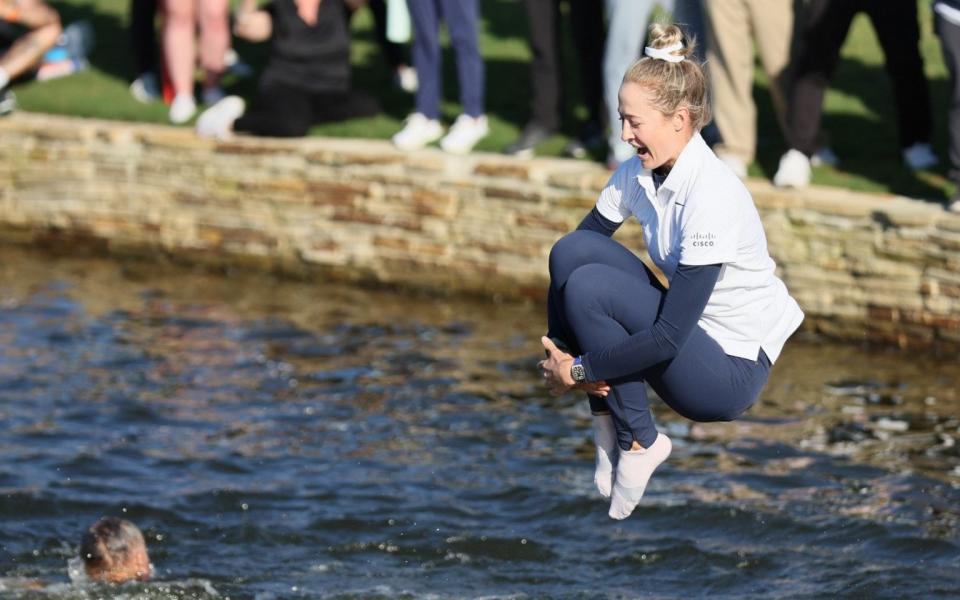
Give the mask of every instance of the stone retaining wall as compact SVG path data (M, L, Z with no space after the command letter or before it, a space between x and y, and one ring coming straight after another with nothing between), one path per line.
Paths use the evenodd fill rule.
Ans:
M485 153L459 158L431 150L404 154L382 141L332 139L276 140L242 138L225 143L199 139L188 129L18 113L0 121L0 231L4 240L31 243L53 239L64 245L92 239L114 253L164 254L195 261L250 264L291 272L318 271L334 277L484 295L542 297L546 279L546 257L552 242L575 226L593 203L608 174L600 165L564 159L517 159ZM808 314L806 327L848 340L865 340L911 347L960 348L960 217L927 202L823 188L794 191L778 191L762 181L749 182L766 227L770 248L790 289ZM628 224L617 238L641 248L639 227Z

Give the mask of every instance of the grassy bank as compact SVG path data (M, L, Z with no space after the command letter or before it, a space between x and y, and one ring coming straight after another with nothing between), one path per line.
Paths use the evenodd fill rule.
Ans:
M939 201L952 192L946 178L944 164L930 172L914 174L904 169L900 160L890 84L884 70L882 53L867 17L859 15L843 51L843 59L826 99L824 128L842 162L839 168L822 167L815 169L814 182L868 191L885 191ZM161 104L144 105L134 100L126 89L133 75L126 27L128 0L64 0L53 3L66 23L85 18L93 24L98 38L88 71L48 82L24 82L15 87L23 110L125 120L166 123L166 108ZM487 68L487 100L492 132L477 149L498 152L515 138L528 117L529 81L526 13L520 0L482 0L481 45ZM356 86L377 93L385 110L383 116L315 127L312 134L386 139L400 128L403 117L413 109L412 97L392 87L390 75L373 40L370 12L362 9L353 20L355 40L352 53ZM937 154L946 159L947 78L938 41L933 33L928 1L920 0L922 22L922 48L934 103L934 143ZM774 119L764 78L759 70L755 93L760 113L759 160L749 169L753 176L771 177L785 145ZM558 155L586 112L576 96L575 70L572 66L565 85L568 102L562 133L537 148L540 154ZM456 80L451 52L447 50L444 57L445 119L452 120L458 113ZM237 42L236 47L243 59L259 69L266 59L266 46ZM228 92L249 96L255 88L254 79L227 78ZM564 64L575 65L569 45L564 50ZM602 160L603 152L598 150L593 159Z

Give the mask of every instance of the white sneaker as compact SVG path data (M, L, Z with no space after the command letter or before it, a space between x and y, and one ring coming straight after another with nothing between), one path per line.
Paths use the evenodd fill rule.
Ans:
M198 135L222 140L229 139L232 135L234 122L245 112L245 103L243 99L237 96L227 96L202 113L197 119L196 128Z
M929 143L916 143L902 151L903 160L910 169L915 171L928 169L936 165L939 161L937 157L934 153Z
M408 93L413 93L417 91L419 83L416 69L406 65L402 65L397 68L394 78L395 84L402 90Z
M791 149L781 157L778 169L773 179L774 185L780 187L805 187L810 184L811 174L811 165L810 160L805 154L795 149Z
M141 75L132 82L129 87L131 93L136 100L143 103L148 103L161 99L161 92L159 83L155 74L149 72Z
M190 120L196 112L197 108L195 100L192 95L183 93L175 96L170 106L169 113L169 118L172 123L177 124L181 124Z
M741 179L746 179L747 175L747 166L741 158L733 154L724 152L717 154L718 159L730 168L737 177Z
M947 206L947 210L956 213L960 213L960 195L951 200Z
M421 113L413 113L406 118L404 128L392 137L392 141L395 146L403 150L414 150L422 148L439 139L443 136L443 127L437 119L430 119Z
M485 115L473 117L463 114L458 117L446 136L441 140L440 145L444 151L455 154L466 154L475 146L478 141L489 134L489 128L487 119Z

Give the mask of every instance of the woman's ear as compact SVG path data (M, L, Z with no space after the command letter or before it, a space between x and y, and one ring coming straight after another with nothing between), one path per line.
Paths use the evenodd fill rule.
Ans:
M691 121L688 107L683 106L676 109L671 118L673 127L676 132L680 132L689 125Z

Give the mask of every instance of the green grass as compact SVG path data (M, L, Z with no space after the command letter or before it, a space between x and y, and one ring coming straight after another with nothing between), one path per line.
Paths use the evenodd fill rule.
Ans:
M940 201L952 193L944 164L931 172L915 174L904 169L900 160L890 86L883 65L882 53L867 17L859 14L845 45L840 65L826 99L823 127L842 161L839 169L821 167L814 170L814 183L878 192L889 192ZM24 110L113 119L166 123L166 109L162 104L144 105L135 101L126 90L132 74L126 26L128 0L53 0L65 23L87 18L98 35L89 70L69 77L45 82L27 81L16 85L19 103ZM478 150L498 152L515 139L529 116L529 87L526 13L520 0L482 0L481 46L487 69L487 107L492 133L478 145ZM384 109L384 115L315 127L310 133L315 135L386 139L398 130L405 115L413 109L412 97L392 87L390 76L373 38L370 13L363 9L353 21L354 41L352 52L355 86L376 93ZM922 48L933 101L935 151L945 160L947 144L946 115L948 99L947 76L926 0L918 0L921 12ZM771 178L785 144L776 124L762 72L758 68L755 92L759 114L758 161L749 168L753 176ZM572 65L564 80L566 107L561 133L537 148L541 155L559 155L569 136L575 133L586 112L577 95L575 60L569 44L563 49L564 64ZM444 53L444 89L443 118L450 122L458 113L456 79L452 54L448 47ZM253 45L238 41L235 46L243 58L259 70L266 61L267 45ZM250 96L255 88L255 79L226 79L227 92ZM594 160L603 160L602 148L593 155Z

